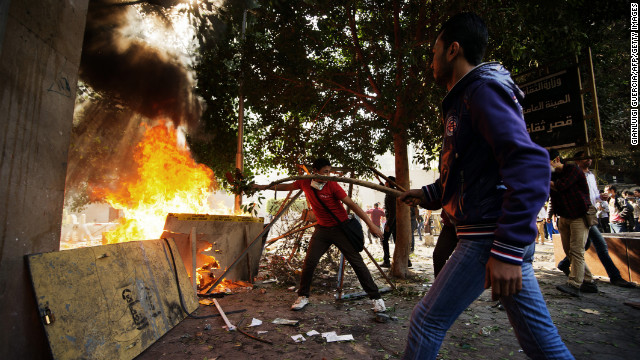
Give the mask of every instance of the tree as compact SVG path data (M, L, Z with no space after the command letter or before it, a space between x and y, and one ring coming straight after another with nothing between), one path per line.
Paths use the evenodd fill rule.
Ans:
M432 39L436 29L427 20L426 3L415 1L376 2L372 1L302 1L295 3L280 1L261 1L251 14L245 41L232 41L238 38L237 26L226 28L228 37L222 36L215 43L205 38L201 43L201 59L198 69L198 86L208 103L204 121L205 127L233 129L231 123L236 111L223 111L231 102L216 92L232 90L223 85L241 78L247 108L250 112L247 125L247 162L257 169L264 167L281 167L293 172L296 165L317 156L326 156L338 164L362 172L368 166L374 166L374 156L391 149L396 155L396 178L399 185L409 188L407 147L411 141L422 146L426 154L433 155L437 149L435 132L440 132L436 107L428 106L443 94L435 88L425 72L430 51L427 41L427 31ZM399 205L398 223L399 233L397 241L394 274L404 277L409 250L410 227L409 210ZM192 141L192 148L196 150L219 145L211 142ZM222 152L209 150L197 156L203 161ZM216 75L204 73L205 69L217 69ZM241 91L237 84L233 93ZM229 8L229 16L235 9Z
M451 14L464 10L475 10L487 21L490 31L490 42L486 60L498 59L513 71L524 71L558 57L576 54L589 43L589 34L611 23L613 16L608 12L617 2L572 0L529 2L482 0L473 2L400 0L388 1L358 0L341 1L319 0L289 1L266 0L232 3L223 11L206 14L200 11L201 24L225 24L213 28L200 25L200 57L197 67L198 89L208 105L203 118L203 131L192 136L190 143L198 159L215 168L230 170L233 166L236 123L236 98L241 89L246 99L245 105L249 112L246 128L246 164L251 172L278 166L293 174L296 165L317 156L327 156L336 164L354 169L362 174L367 166L374 166L374 156L390 150L395 154L397 182L405 188L409 187L407 147L411 142L419 151L419 157L412 160L424 164L437 155L442 131L439 108L445 90L436 87L428 67L439 24ZM392 272L396 276L405 277L410 235L409 209L398 205L398 236ZM240 33L242 11L249 9L246 37L242 40ZM597 15L584 15L593 10Z

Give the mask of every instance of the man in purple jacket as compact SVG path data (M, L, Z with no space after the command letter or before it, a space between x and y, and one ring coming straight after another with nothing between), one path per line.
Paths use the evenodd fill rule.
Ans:
M404 359L435 359L447 330L462 312L487 288L491 287L493 300L500 300L508 315L516 336L525 353L535 359L573 359L553 324L536 280L531 263L535 245L537 212L548 197L550 172L547 152L532 142L526 129L519 100L524 96L513 82L508 71L497 63L481 63L488 41L488 33L485 23L475 14L463 13L453 17L443 25L433 48L434 57L431 65L436 83L447 87L448 92L443 101L441 110L445 131L439 169L441 177L433 184L404 193L399 198L409 205L419 204L428 209L441 209L455 227L459 242L452 256L446 263L427 295L415 306L411 318Z

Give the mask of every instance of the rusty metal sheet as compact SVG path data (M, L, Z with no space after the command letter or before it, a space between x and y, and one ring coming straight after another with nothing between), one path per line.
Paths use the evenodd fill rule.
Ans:
M181 258L173 241L155 240L146 240L32 255L26 256L38 306L53 357L57 359L133 359L187 316L182 309L178 286L181 290L183 304L190 314L198 308L198 299L191 286ZM171 252L167 244L171 245L178 273L178 281L176 282Z
M247 247L260 233L264 227L263 218L256 218L241 216L202 215L184 214L169 214L166 220L162 237L173 238L180 252L188 273L191 273L191 264L192 260L190 240L188 235L193 227L196 227L197 239L197 268L210 261L209 256L214 257L221 267L210 271L217 277L222 274L226 269ZM249 250L248 257L244 257L225 277L230 280L240 280L249 281L257 275L260 257L262 256L262 243L257 243ZM252 273L249 275L249 267Z

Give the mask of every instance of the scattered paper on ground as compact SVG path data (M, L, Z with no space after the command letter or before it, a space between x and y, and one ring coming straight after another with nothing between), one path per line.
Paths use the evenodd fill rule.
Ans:
M322 333L322 337L324 337L327 342L347 341L351 341L355 339L353 337L351 334L345 335L337 335L335 331L331 331L333 332L328 332Z
M299 322L298 320L291 320L279 318L277 318L273 320L272 323L282 325L296 326L300 323Z
M262 321L258 319L254 318L253 317L251 324L248 326L251 327L258 326L262 324Z
M267 333L269 331L257 331L257 334L260 335Z
M306 335L311 336L312 336L316 335L321 334L315 330L312 330L308 332L307 331Z
M600 315L600 312L596 310L590 309L579 309L582 311L586 313L598 315Z
M302 334L292 335L291 338L296 342L302 342L306 341Z

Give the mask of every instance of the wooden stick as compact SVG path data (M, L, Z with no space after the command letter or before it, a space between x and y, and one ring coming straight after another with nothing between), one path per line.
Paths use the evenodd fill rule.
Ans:
M390 281L392 280L390 280L374 258L366 248L365 246L364 249L366 253L372 261L379 271L394 290L396 289L396 288L395 284Z
M395 186L403 192L404 192L408 191L406 190L401 186L399 185L394 181L390 179L386 176L376 169L372 167L369 167L369 169L375 173L377 175L381 177L391 184Z
M225 322L227 326L227 329L230 331L236 330L236 326L232 325L226 316L224 312L219 304L215 298L214 297L213 301L221 316Z
M258 341L263 342L268 344L273 345L273 342L260 338L254 336L249 334L241 329L240 326L240 325L244 319L243 317L238 323L235 329L244 335Z
M317 225L318 221L313 223L294 230L288 232L275 238L271 239L267 241L267 245L269 245L278 240L293 234L307 229L316 225Z
M403 193L403 191L401 191L362 180L343 177L330 176L314 175L305 175L301 176L295 176L282 179L274 181L269 184L269 187L282 183L289 181L296 180L313 179L317 179L327 181L332 181L349 183L369 188L392 195L397 197Z

